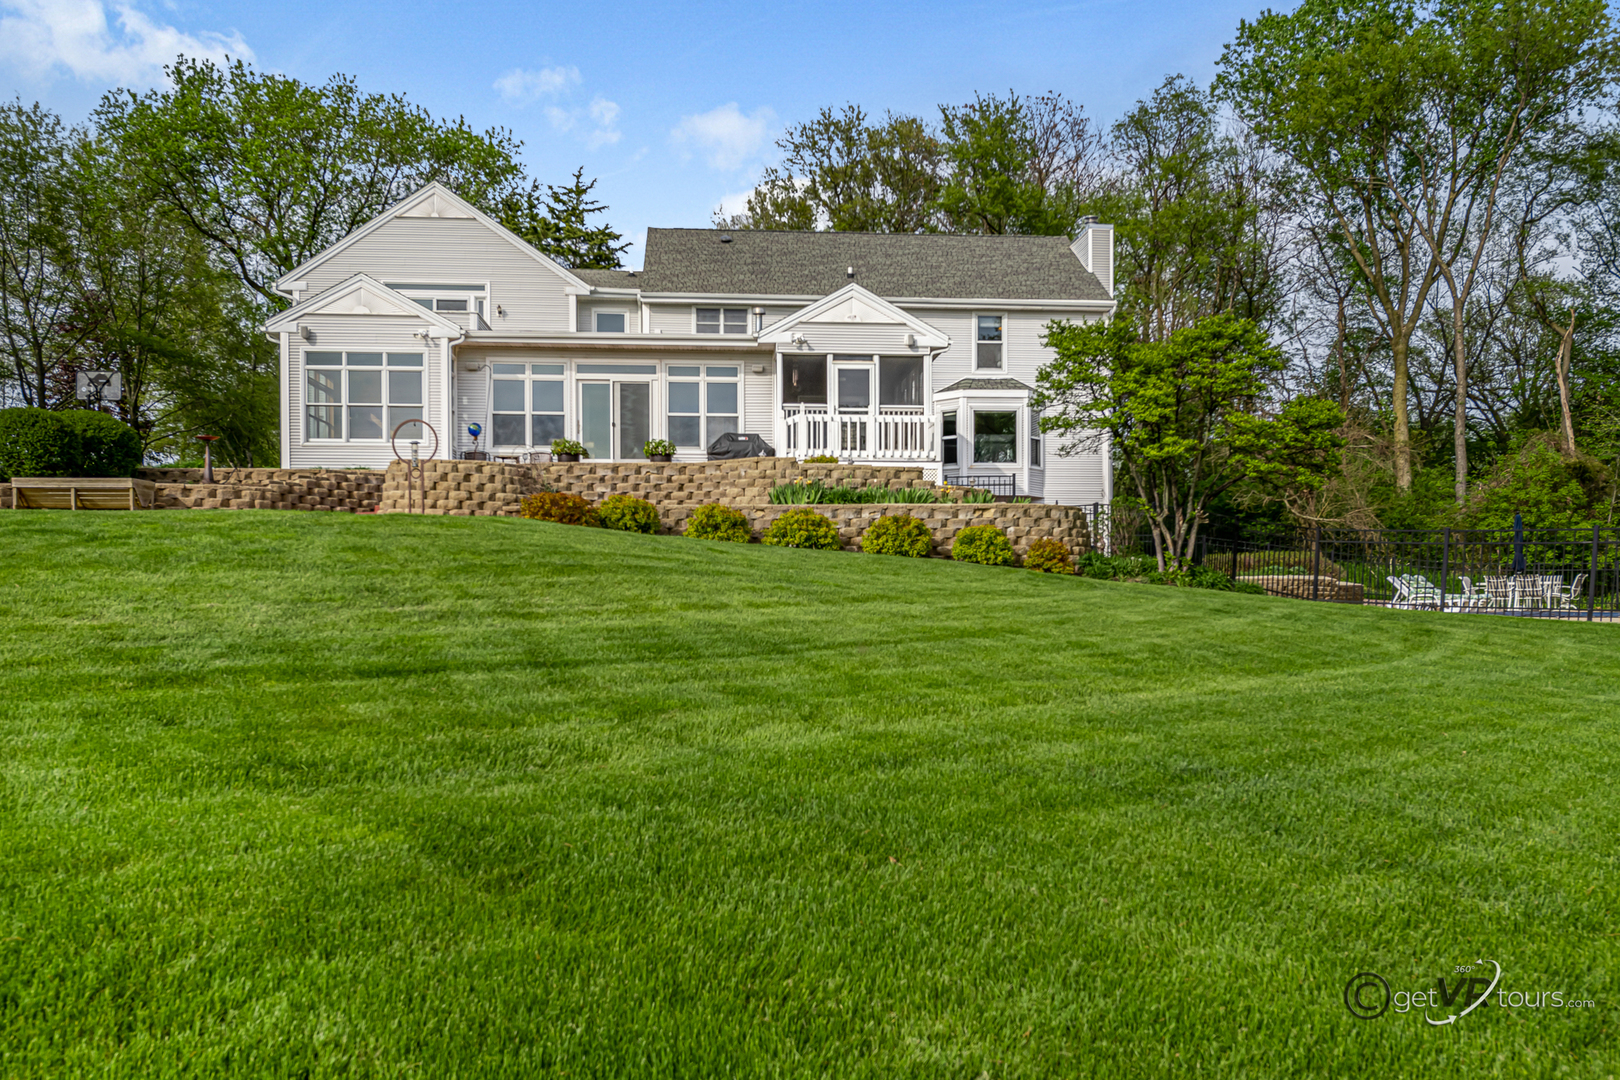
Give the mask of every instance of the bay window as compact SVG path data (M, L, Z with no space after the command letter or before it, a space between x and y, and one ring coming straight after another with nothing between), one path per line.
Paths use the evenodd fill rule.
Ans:
M973 415L973 459L975 463L1008 464L1016 463L1017 411L993 412L975 411Z

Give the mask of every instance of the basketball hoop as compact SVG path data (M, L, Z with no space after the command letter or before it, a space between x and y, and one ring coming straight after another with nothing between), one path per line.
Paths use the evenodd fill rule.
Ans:
M421 512L425 514L426 507L425 462L435 458L440 448L439 438L434 428L427 421L419 419L409 419L397 425L390 437L390 445L396 459L407 466L407 513L415 512L415 498L419 484L421 499ZM397 438L400 431L412 424L422 425L433 437L433 449L425 459L419 456L420 439L410 440L410 455L408 459L401 455L397 446Z

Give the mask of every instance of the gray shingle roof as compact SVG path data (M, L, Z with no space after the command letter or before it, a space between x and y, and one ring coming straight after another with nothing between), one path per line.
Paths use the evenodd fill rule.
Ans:
M763 231L649 228L643 270L634 280L646 292L746 295L824 296L848 284L847 267L854 266L856 282L884 298L945 298L1110 300L1100 281L1082 266L1064 237Z
M641 277L637 272L624 270L590 269L577 269L570 272L589 285L600 288L637 288Z
M958 390L1017 390L1032 392L1033 388L1017 379L1007 378L964 378L934 393L945 393Z

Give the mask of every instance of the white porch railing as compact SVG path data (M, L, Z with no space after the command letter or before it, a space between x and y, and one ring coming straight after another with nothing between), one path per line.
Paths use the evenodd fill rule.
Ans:
M877 460L930 460L936 456L934 433L935 420L920 407L881 406L868 413L832 412L827 405L782 405L782 454L794 456L828 454Z

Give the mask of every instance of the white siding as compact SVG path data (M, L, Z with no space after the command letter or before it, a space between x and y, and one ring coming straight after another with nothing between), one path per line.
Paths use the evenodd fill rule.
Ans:
M765 307L765 313L763 317L763 328L768 328L802 309L802 306L795 305L777 306L759 305Z
M836 353L856 355L870 355L879 354L896 355L914 352L906 347L904 340L910 329L898 325L800 323L794 332L802 333L809 343L808 349L796 350L811 353Z
M1046 439L1046 459L1044 495L1046 501L1068 505L1088 506L1093 503L1106 503L1108 499L1110 458L1106 446L1097 450L1081 451L1070 457L1059 456L1060 438L1049 434Z
M493 329L517 332L567 332L570 328L566 281L475 219L395 218L305 275L310 291L305 297L316 294L359 272L386 283L490 284L486 316ZM495 315L496 304L504 308L505 317Z
M305 406L304 352L309 351L375 351L420 352L425 354L424 382L426 419L438 432L442 443L440 457L449 457L449 425L443 402L443 369L439 342L427 344L412 335L424 325L417 319L387 316L318 316L300 320L315 331L313 342L295 336L290 338L288 362L288 395L289 423L282 437L289 468L385 468L394 456L387 442L304 442Z
M694 332L693 305L650 304L649 309L649 331L670 334L690 334Z
M474 372L465 369L472 364L479 363L480 358L463 356L457 359L453 378L455 389L457 418L455 448L456 453L472 449L472 440L466 429L469 424L478 423L485 434L479 441L480 450L489 450L492 424L489 408L490 369L482 363Z
M744 414L741 419L743 429L746 433L759 434L776 449L775 444L775 357L764 360L754 360L744 364L742 393ZM758 364L765 367L764 373L755 374L752 368Z

